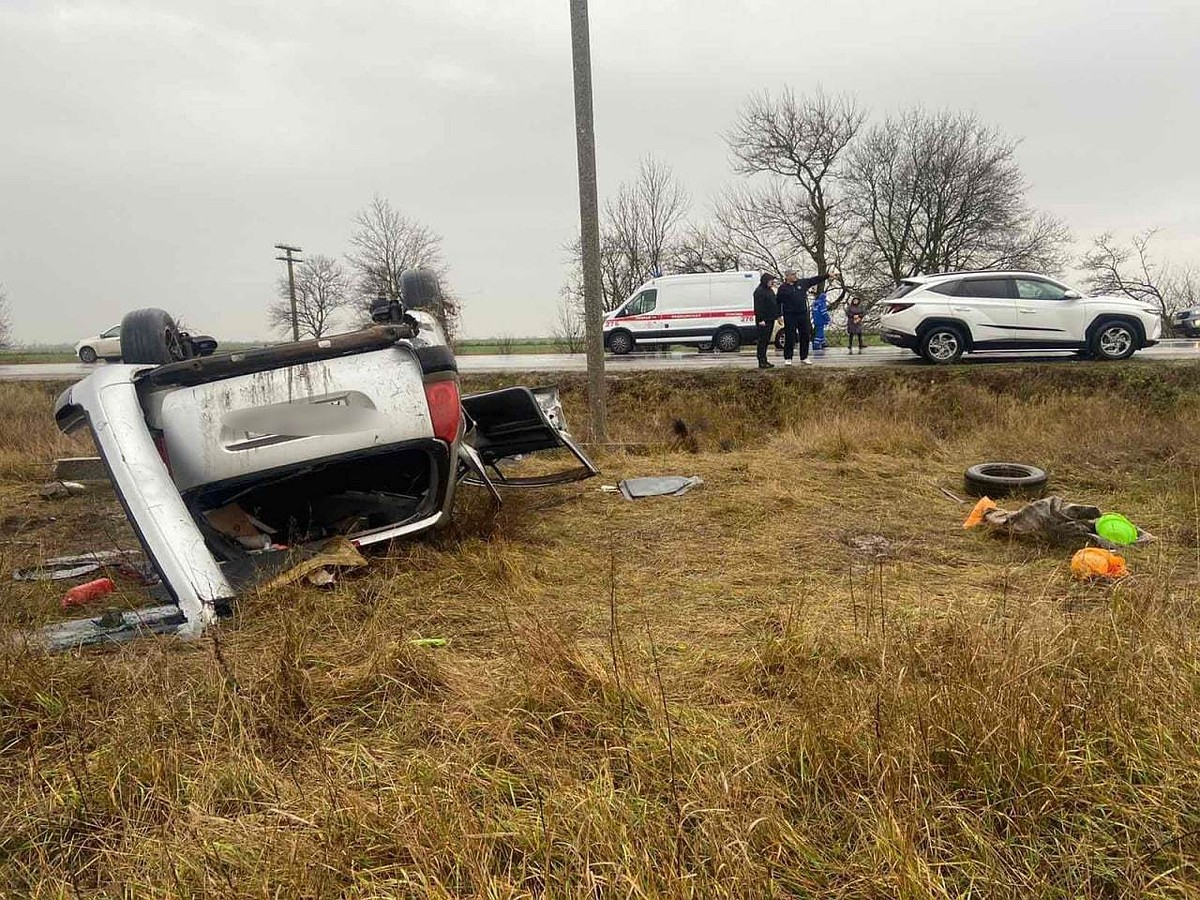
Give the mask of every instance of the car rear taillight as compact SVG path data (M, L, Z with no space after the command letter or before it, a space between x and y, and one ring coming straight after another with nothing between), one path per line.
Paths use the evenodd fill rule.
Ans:
M449 379L425 383L425 392L435 437L451 444L457 438L462 415L461 410L459 389L456 380Z
M885 314L894 314L902 312L911 308L916 304L910 303L889 303L885 311Z
M158 453L170 474L171 468L169 454L165 438L165 434L161 431L155 431L153 437L154 444Z

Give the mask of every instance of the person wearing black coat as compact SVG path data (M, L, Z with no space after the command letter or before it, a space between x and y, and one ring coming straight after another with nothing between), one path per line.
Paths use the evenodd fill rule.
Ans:
M753 294L756 325L758 329L757 346L758 367L763 369L775 367L767 359L767 351L774 325L780 314L779 306L776 297L776 290L780 281L771 273L763 273L760 278L760 283Z
M811 342L812 326L807 297L809 288L821 285L836 271L811 278L801 279L795 270L788 270L784 275L784 284L779 287L777 298L783 318L785 335L784 352L785 365L791 365L796 344L799 343L801 363L812 364L808 357Z

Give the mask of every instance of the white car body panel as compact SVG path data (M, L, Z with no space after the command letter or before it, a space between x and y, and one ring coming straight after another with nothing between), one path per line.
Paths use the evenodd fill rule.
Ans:
M314 459L433 437L433 428L423 388L421 366L410 351L400 346L391 349L321 361L235 377L196 386L168 389L147 404L151 426L163 430L175 483L180 491ZM307 427L301 420L305 413L345 413L319 420L310 415ZM291 426L282 436L271 429L287 420Z

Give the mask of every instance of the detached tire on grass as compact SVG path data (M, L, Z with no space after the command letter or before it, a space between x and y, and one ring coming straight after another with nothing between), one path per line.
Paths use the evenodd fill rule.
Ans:
M122 319L121 328L122 360L128 364L152 364L159 365L182 360L188 357L187 349L174 320L166 311L155 308L146 308L130 312Z
M964 474L965 489L970 495L978 497L987 496L994 499L1016 494L1037 495L1042 493L1048 480L1047 472L1037 467L1018 463L1004 462L992 462L975 465L967 469Z

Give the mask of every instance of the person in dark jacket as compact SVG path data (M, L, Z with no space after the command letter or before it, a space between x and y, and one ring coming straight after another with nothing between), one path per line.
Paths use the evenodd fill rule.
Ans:
M864 352L863 342L864 322L866 312L865 307L857 297L852 297L846 308L848 343L848 353L853 354L854 339L857 335L860 355Z
M779 287L777 297L784 322L785 343L784 348L785 365L791 365L796 345L799 341L801 363L812 364L809 358L809 346L811 342L812 326L807 297L809 288L821 285L832 275L836 276L836 270L811 278L801 279L795 270L787 270L784 275L784 284Z
M776 294L779 283L778 279L770 273L763 273L760 278L760 283L753 294L756 325L758 329L757 349L758 367L765 369L774 367L767 359L767 351L774 325L780 314Z

